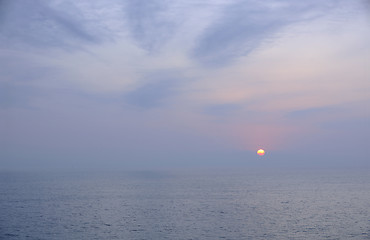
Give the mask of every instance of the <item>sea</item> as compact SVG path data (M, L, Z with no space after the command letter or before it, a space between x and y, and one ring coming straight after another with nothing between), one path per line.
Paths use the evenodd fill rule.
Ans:
M38 239L42 240L61 239L123 239L132 240L159 239L183 240L198 239L228 239L232 240L257 239L370 239L370 171L365 169L360 170L304 169L296 170L236 169L232 170L188 169L187 170L123 171L67 171L63 172L51 171L0 171L0 239Z

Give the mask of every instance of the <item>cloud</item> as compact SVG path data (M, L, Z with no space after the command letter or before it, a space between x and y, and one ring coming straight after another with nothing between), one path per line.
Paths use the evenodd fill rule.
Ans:
M338 110L337 108L330 106L328 107L322 107L310 108L298 110L291 111L287 113L287 117L289 118L296 119L303 119L309 117L317 116L323 114L328 114L337 112Z
M0 108L8 109L15 108L31 108L33 107L31 103L33 99L34 99L43 95L44 95L42 91L36 87L20 85L16 85L8 83L4 83L0 82Z
M174 77L171 73L165 73L152 74L146 78L143 85L125 94L124 98L127 103L141 108L148 109L152 108L159 107L165 104L165 100L175 95L179 84L183 80L178 77Z
M232 114L237 112L242 109L242 106L239 104L234 104L231 103L227 104L215 104L209 105L205 107L203 112L209 115L218 116L228 116Z
M132 35L140 47L150 52L158 50L161 46L165 44L167 40L171 37L176 25L174 19L171 19L166 13L171 10L169 8L170 2L159 0L139 0L135 1L127 1L125 6L127 22Z
M3 16L0 19L0 46L15 47L33 47L42 48L49 47L62 48L67 50L82 49L85 44L97 44L105 40L113 39L118 35L120 26L116 21L118 13L113 11L118 7L110 2L104 5L99 5L94 1L65 1L21 0L12 0L2 4L2 12Z
M192 51L191 56L202 64L210 66L221 66L229 63L241 56L247 55L257 48L264 42L273 37L275 33L290 24L320 16L327 10L328 6L312 2L304 4L290 1L285 1L275 4L271 2L257 3L252 1L238 2L224 8L223 12L220 17L201 34L196 45Z
M12 41L21 42L24 44L41 47L65 47L71 45L71 38L85 42L94 42L98 40L85 30L80 19L75 16L59 10L52 9L42 1L33 0L29 1L15 1L7 5L6 22L2 24L1 32L3 36L7 36L7 38L1 40L8 44L12 44Z

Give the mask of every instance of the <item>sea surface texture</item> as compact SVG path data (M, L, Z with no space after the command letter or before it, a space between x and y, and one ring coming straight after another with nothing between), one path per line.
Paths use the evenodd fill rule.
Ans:
M182 172L160 171L88 173L0 172L0 239L129 239L238 239L370 239L370 172L365 170L357 171L352 170L268 171L192 171Z

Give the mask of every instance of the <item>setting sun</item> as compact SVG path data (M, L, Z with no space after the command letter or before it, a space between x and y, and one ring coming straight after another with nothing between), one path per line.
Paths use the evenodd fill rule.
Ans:
M262 156L266 153L265 152L263 149L259 149L257 152L258 155Z

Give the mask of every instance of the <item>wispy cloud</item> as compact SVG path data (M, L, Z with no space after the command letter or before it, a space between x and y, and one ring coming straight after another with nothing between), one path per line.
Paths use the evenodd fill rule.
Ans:
M166 103L170 97L176 95L176 91L178 91L179 84L183 83L184 79L182 79L172 73L169 73L160 71L159 73L153 73L147 76L143 81L143 85L142 85L135 89L126 93L124 97L127 103L146 109L150 108L159 107Z
M173 34L176 26L176 23L169 13L170 11L171 2L167 1L153 0L140 0L136 1L127 1L125 5L126 19L132 36L139 45L144 49L150 52L157 51L165 44Z
M224 8L221 16L210 25L199 37L198 43L193 50L192 55L194 58L203 64L213 66L218 66L228 64L237 58L248 54L265 42L274 37L275 33L290 24L320 16L329 10L330 4L326 6L317 2L309 2L305 3L292 1L270 2L239 1Z
M0 43L9 46L18 47L27 46L43 48L48 47L60 48L68 50L79 49L83 49L83 44L96 44L106 40L113 40L121 30L119 24L117 24L118 6L111 1L107 4L99 5L94 1L65 1L59 2L39 0L31 0L27 1L21 0L15 0L13 1L3 1L2 8L2 16L0 20L0 33L1 31ZM108 12L109 15L104 15Z

